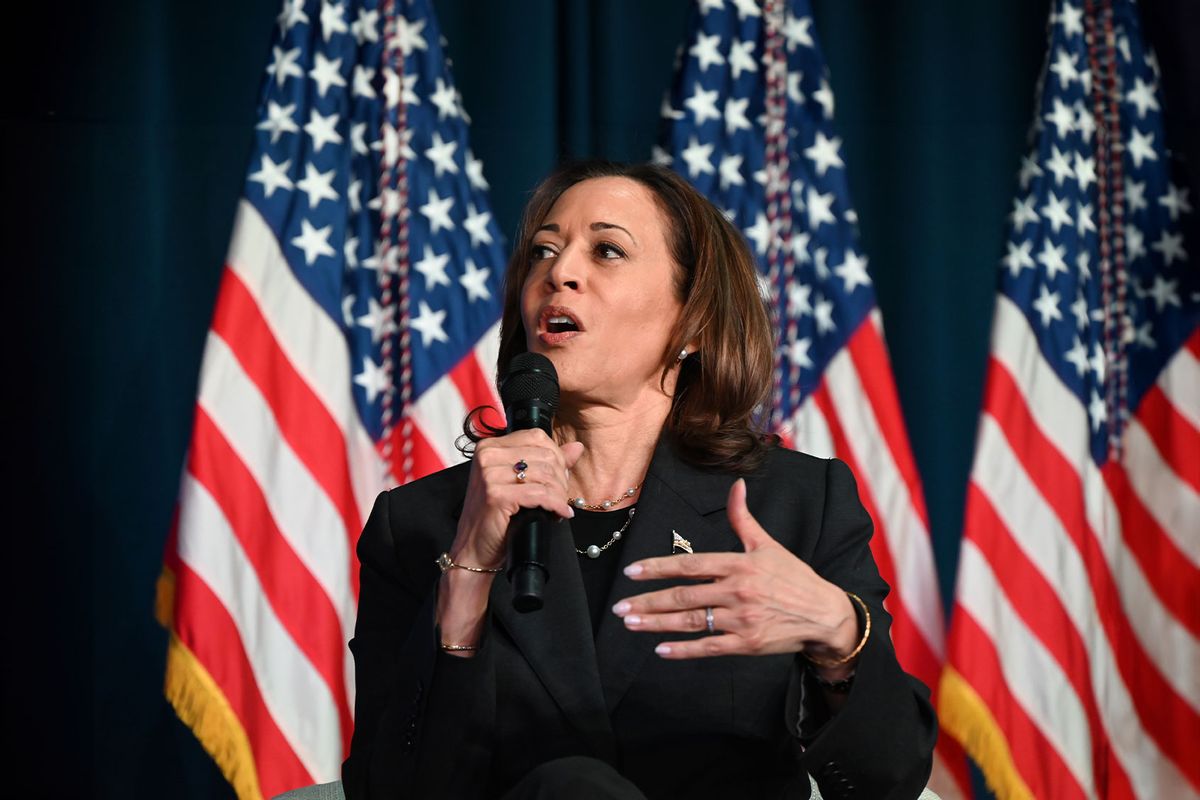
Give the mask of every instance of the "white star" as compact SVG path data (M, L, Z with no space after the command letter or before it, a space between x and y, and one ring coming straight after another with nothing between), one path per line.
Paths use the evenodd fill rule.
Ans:
M740 171L744 157L740 155L730 153L722 156L719 167L720 187L723 191L732 185L743 185L745 181Z
M491 299L491 293L487 286L487 281L491 270L487 268L478 268L471 259L466 259L464 272L459 278L460 285L466 290L469 301L473 303L477 300L487 300Z
M724 58L719 51L720 41L720 33L708 36L703 33L698 33L696 42L688 51L689 55L696 57L702 72L706 71L709 66L720 65L724 63Z
M1047 286L1043 285L1040 289L1040 293L1038 299L1033 302L1033 307L1039 314L1041 318L1041 323L1044 327L1049 326L1051 320L1061 320L1062 316L1059 306L1059 296L1057 292L1050 292Z
M384 164L389 167L395 164L398 158L411 159L415 158L415 153L411 147L411 140L415 132L415 128L407 127L402 131L398 131L390 125L384 128L382 138L371 145L371 150L382 151Z
M1032 241L1025 240L1018 246L1012 242L1007 243L1008 253L1001 259L1013 278L1018 277L1022 268L1034 268L1034 262L1031 255Z
M327 43L334 33L347 33L348 26L344 18L344 6L325 1L322 5L320 19L324 39Z
M1023 156L1022 163L1019 175L1019 182L1022 190L1027 190L1030 182L1034 177L1041 176L1043 172L1036 160L1030 156Z
M1092 219L1092 209L1091 204L1077 203L1077 229L1081 237L1085 235L1088 231L1097 231L1096 227Z
M419 315L410 321L409 326L421 333L423 346L428 347L432 341L448 342L449 338L442 327L446 314L446 310L433 311L423 299L419 304Z
M694 179L700 174L709 174L715 172L711 160L711 156L713 149L713 144L700 145L696 136L691 136L688 147L683 150L681 155L688 166L689 177Z
M836 330L836 325L833 320L834 303L819 296L818 297L815 305L814 316L817 328L819 334L824 334Z
M749 103L749 98L736 99L731 97L725 104L724 111L724 117L727 134L731 137L739 129L750 130L752 127L745 113Z
M1048 192L1048 203L1042 207L1041 212L1050 222L1053 230L1055 234L1059 233L1062 226L1071 224L1072 220L1067 203L1060 201L1053 192Z
M362 181L356 178L350 181L348 187L347 196L350 206L352 212L356 214L361 211L361 197Z
M283 133L296 133L299 129L292 117L296 109L296 103L284 106L268 100L267 118L257 125L255 129L271 131L270 142L274 145Z
M472 151L468 150L466 160L466 173L472 187L481 191L485 191L490 188L488 183L485 179L483 173L483 162L474 156Z
M783 33L787 41L787 49L790 53L798 46L815 47L814 42L809 30L813 20L809 17L798 18L788 14L784 27Z
M1061 47L1057 49L1055 63L1048 68L1057 76L1060 84L1064 89L1069 87L1071 81L1079 79L1079 73L1075 65L1075 57Z
M336 173L336 169L330 169L327 173L322 173L316 169L312 163L305 163L305 177L297 182L296 186L308 195L308 202L310 209L316 207L323 199L336 200L338 195L331 185Z
M437 78L435 91L430 96L430 100L437 107L439 121L447 117L459 117L459 110L455 92L452 86L448 86L441 78Z
M792 364L799 367L811 369L814 366L808 353L812 343L810 338L806 337L799 339L793 340L788 348L789 358Z
M451 220L449 212L455 202L452 196L443 199L438 196L436 188L430 187L427 197L427 202L418 209L428 219L431 226L431 233L435 234L442 228L452 230L455 226Z
M285 34L293 27L298 24L305 24L309 23L309 19L303 9L306 0L285 0L283 8L277 18L277 21L281 29L281 33Z
M1068 3L1064 3L1061 14L1057 16L1057 22L1062 25L1064 32L1069 36L1078 34L1082 35L1084 31L1082 21L1082 10Z
M1078 254L1076 260L1076 266L1080 276L1080 280L1083 281L1090 279L1089 260L1089 255L1087 250L1081 250Z
M351 31L357 40L360 47L367 42L378 42L378 28L379 10L368 10L360 8L355 22L351 24Z
M329 245L328 239L333 229L332 224L319 229L314 228L307 219L301 219L302 233L291 240L292 244L303 251L306 265L311 266L319 256L335 256L335 249Z
M1176 222L1182 213L1189 213L1193 210L1188 200L1189 188L1177 188L1174 184L1168 184L1167 193L1159 198L1158 203L1167 208L1171 220Z
M794 259L799 263L808 263L811 259L808 251L808 247L811 240L811 234L805 231L792 230L791 240Z
M1083 158L1077 150L1074 155L1074 176L1078 182L1081 191L1086 193L1089 183L1096 182L1095 161L1091 158Z
M1143 134L1134 127L1131 130L1131 137L1127 146L1129 154L1133 159L1135 168L1141 168L1143 160L1157 161L1157 155L1153 148L1154 133Z
M1037 261L1047 268L1047 280L1052 282L1058 272L1067 272L1067 266L1065 259L1065 246L1054 246L1048 238L1043 240L1043 249L1037 256Z
M1162 275L1156 275L1153 285L1147 294L1155 301L1156 311L1160 312L1169 304L1180 308L1181 304L1177 291L1178 280L1166 280Z
M824 117L828 119L832 118L834 114L834 98L827 80L822 77L820 89L812 95L822 107Z
M1137 328L1135 334L1135 339L1136 343L1149 349L1155 349L1156 343L1152 336L1152 324L1147 322Z
M453 139L444 142L439 134L435 131L432 135L432 145L423 152L425 156L435 167L435 177L441 177L444 172L455 174L459 173L458 166L454 159L454 154L459 143Z
M373 404L380 393L385 392L388 388L389 383L386 369L380 365L376 365L370 358L363 357L363 370L354 376L353 382L366 391L368 404Z
M1077 328L1081 331L1086 330L1089 322L1088 313L1088 305L1086 300L1081 291L1079 292L1075 301L1071 306L1071 313L1076 317Z
M829 276L829 269L826 263L828 253L828 249L824 247L817 247L813 252L814 267L817 277L822 281L828 280Z
M1064 355L1067 361L1075 365L1078 376L1082 377L1088 369L1087 349L1076 336L1073 347Z
M844 292L851 293L858 286L868 286L872 283L867 271L868 259L859 255L852 250L847 250L842 264L833 268L833 273L844 280Z
M844 164L838 152L842 140L838 137L827 138L819 129L813 145L807 148L803 152L814 164L815 170L818 176L823 176L829 167L844 168Z
M1098 392L1093 389L1091 401L1088 406L1088 411L1091 421L1091 425L1093 432L1097 432L1102 424L1107 421L1107 412L1105 404Z
M1065 104L1060 98L1054 98L1054 111L1044 116L1045 120L1052 123L1055 127L1059 138L1065 138L1075 127L1075 115L1070 107Z
M303 77L303 69L296 63L301 54L301 48L295 48L285 52L280 46L273 46L273 60L268 66L266 71L275 79L278 87L282 87L288 77Z
M787 310L788 315L792 317L799 317L812 313L812 307L810 301L812 287L794 280L787 288L788 299Z
M1141 230L1135 225L1125 225L1125 236L1127 244L1127 260L1131 262L1146 255L1146 251L1144 241L1144 236Z
M729 56L729 62L733 80L737 80L742 72L757 72L757 65L752 55L755 45L755 40L738 41L731 41Z
M721 113L717 111L715 103L719 94L719 90L704 90L699 81L695 81L692 95L685 100L683 105L692 111L698 126L703 125L707 119L721 119Z
M421 34L428 20L422 19L412 23L402 15L397 15L396 19L397 29L395 34L397 43L405 57L409 56L415 50L427 50L427 42Z
M770 228L764 213L760 211L757 214L754 224L745 230L745 235L754 242L756 252L760 255L765 255L768 248L771 233Z
M761 13L757 0L731 0L736 7L739 21L744 21L747 17L760 17Z
M1092 110L1081 103L1077 101L1074 107L1076 116L1075 125L1076 130L1080 133L1085 142L1089 142L1096 129L1096 125ZM1085 93L1089 92L1086 85L1090 83L1090 72L1083 72L1081 79L1085 84Z
M371 332L373 342L378 344L384 337L396 332L396 324L392 316L385 311L373 297L368 299L368 313L355 319L358 325L368 328Z
M365 156L369 154L368 148L365 141L366 127L366 122L352 123L351 130L351 138L352 148L355 154Z
M450 254L436 254L430 245L426 244L424 248L423 258L412 266L424 277L426 292L432 291L438 285L450 286L451 282L445 271L450 260Z
M1098 342L1093 345L1093 354L1089 362L1091 369L1096 375L1097 382L1103 383L1106 372L1106 358L1104 352Z
M419 77L416 73L409 75L405 75L402 82L401 100L407 105L415 106L420 104L420 99L416 91L416 84Z
M473 247L483 244L490 244L494 241L489 228L493 215L487 211L477 212L473 204L468 203L468 213L463 222L463 227L468 231Z
M671 104L669 93L664 93L660 109L660 115L663 119L672 120L680 120L686 117L684 112L674 108Z
M1013 203L1013 210L1009 216L1015 232L1020 233L1023 228L1026 224L1035 224L1038 220L1038 216L1034 208L1034 197L1031 195L1023 200L1019 198L1014 198Z
M1135 77L1135 87L1127 92L1125 96L1126 101L1136 106L1139 119L1144 119L1148 110L1160 111L1160 107L1155 95L1155 86L1144 82L1140 77Z
M293 188L293 184L287 173L290 167L290 159L278 164L272 161L268 154L263 154L261 158L260 169L249 176L249 180L263 184L265 198L270 198L276 189L280 188L289 190Z
M347 236L343 246L343 254L345 263L348 268L356 268L358 264L357 250L358 250L359 239L354 236Z
M372 99L376 97L376 93L373 84L375 73L375 69L365 67L361 64L357 64L354 69L352 82L354 86L352 90L354 95L363 97L368 99Z
M346 87L346 82L340 71L342 62L341 58L331 60L318 50L315 54L315 60L314 67L308 72L309 76L316 83L319 96L323 98L330 86Z
M1127 178L1125 186L1126 203L1129 211L1131 213L1146 209L1148 206L1145 197L1145 192L1146 186L1145 182L1138 182Z
M341 305L342 316L343 324L347 327L354 325L353 308L356 302L356 297L352 294L347 294L342 298Z
M714 10L719 11L723 8L725 0L699 0L700 10L703 14L707 15L708 12Z
M804 99L801 89L802 72L789 72L787 76L787 85L786 92L789 100L794 104L799 105L803 103Z
M1070 177L1074 177L1074 173L1067 159L1057 146L1052 145L1052 155L1045 167L1055 175L1055 184L1061 186L1064 179Z
M835 223L836 219L830 210L835 197L833 193L821 194L811 185L807 190L806 201L810 229L815 230L824 222Z
M336 112L327 117L320 114L314 107L310 112L309 122L304 126L304 131L309 134L312 139L314 153L319 153L326 143L339 144L343 143L343 137L335 130L339 120Z

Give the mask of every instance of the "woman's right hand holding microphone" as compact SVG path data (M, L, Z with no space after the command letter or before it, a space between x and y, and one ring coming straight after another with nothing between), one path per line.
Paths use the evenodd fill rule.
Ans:
M581 456L584 448L580 442L570 442L558 447L542 430L534 429L483 439L476 446L463 508L449 553L453 563L486 569L504 569L509 521L520 508L542 508L563 518L573 518L574 512L568 502L568 471ZM443 645L474 647L479 642L492 581L498 573L450 568L442 575L438 596L436 617ZM516 466L524 461L525 481L518 481ZM452 655L471 657L474 650L452 650Z

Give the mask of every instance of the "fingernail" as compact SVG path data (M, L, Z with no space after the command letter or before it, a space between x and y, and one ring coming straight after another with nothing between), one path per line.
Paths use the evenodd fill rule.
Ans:
M635 576L641 574L643 571L643 567L638 564L631 564L624 569L624 574L627 576Z
M626 601L620 601L614 605L612 609L615 614L622 615L631 610L631 604Z
M568 514L567 518L569 519L573 519L576 515L574 509L570 507L568 507Z
M664 643L657 646L656 645L655 652L660 655L666 655L670 654L671 650L670 645Z
M632 627L637 626L641 624L641 620L640 616L634 615L629 615L623 618L626 625Z

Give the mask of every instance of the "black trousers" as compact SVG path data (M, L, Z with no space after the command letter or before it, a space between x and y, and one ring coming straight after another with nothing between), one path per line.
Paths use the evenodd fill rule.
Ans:
M544 763L532 770L508 792L504 794L502 800L602 800L646 800L644 794L632 783L607 763L598 759L582 756L572 756L557 759Z

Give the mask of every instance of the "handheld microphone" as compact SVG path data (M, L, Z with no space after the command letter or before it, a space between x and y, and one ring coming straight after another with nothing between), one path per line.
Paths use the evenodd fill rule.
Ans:
M509 432L538 428L552 436L552 421L559 404L559 387L557 373L551 361L541 354L526 352L514 357L499 387ZM555 521L553 513L540 508L522 508L511 518L508 541L507 576L513 588L513 607L523 613L543 608L543 590L550 577L546 563L549 544L548 539Z

